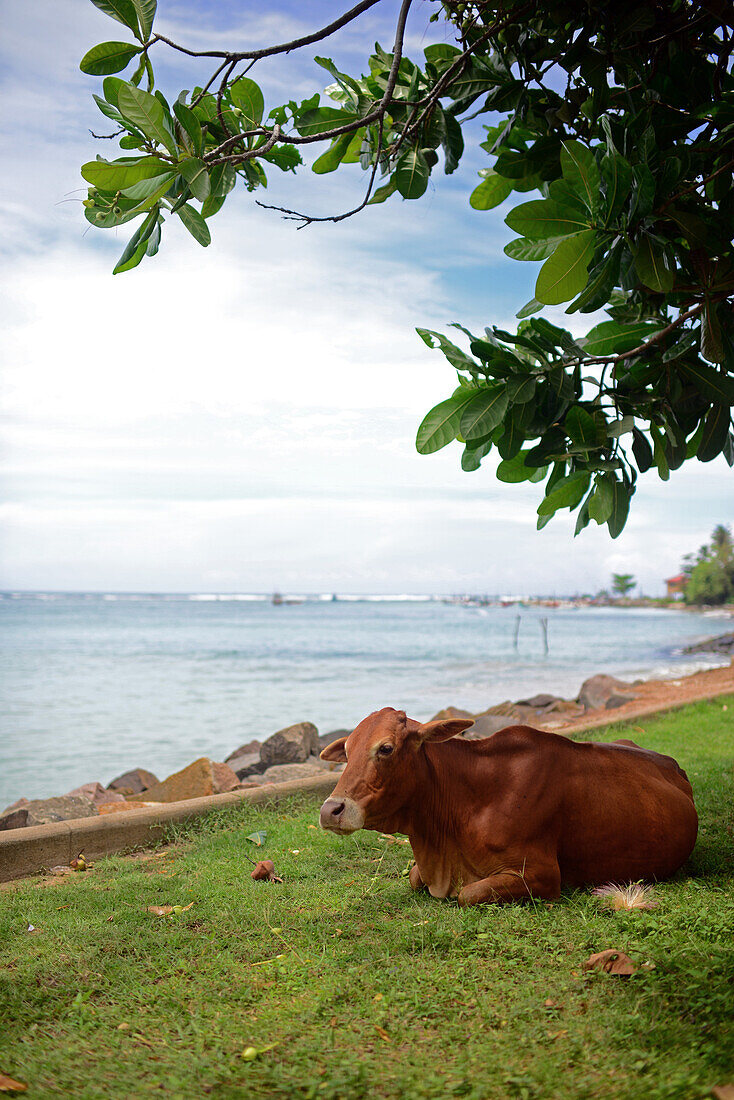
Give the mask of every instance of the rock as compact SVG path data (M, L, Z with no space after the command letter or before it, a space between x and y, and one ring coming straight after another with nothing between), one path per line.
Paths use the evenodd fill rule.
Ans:
M102 804L99 808L99 814L104 815L135 810L142 808L155 808L163 805L163 803L157 802L144 802L146 801L135 802L129 801L123 798L122 802L106 803Z
M225 763L229 764L234 759L240 756L256 753L259 753L261 746L261 742L258 740L252 740L249 742L242 745L225 758Z
M347 729L337 729L323 734L318 737L319 745L319 752L334 742L342 737L348 737L352 731Z
M685 647L683 653L711 652L727 655L734 654L734 632L727 633L707 638L702 641Z
M270 783L280 783L319 775L329 770L328 763L320 761L316 757L304 762L270 766L259 776L250 778L250 782L256 780L259 785Z
M605 709L615 709L635 700L637 696L633 694L614 693L608 697L605 704Z
M115 791L123 795L140 793L157 784L159 780L153 773L142 768L136 768L117 777L110 782L107 789Z
M507 700L499 704L494 705L486 709L482 714L506 716L512 716L515 708L516 704L509 700Z
M429 721L453 719L472 719L474 716L468 711L453 706L449 706L438 711Z
M143 792L128 797L129 802L138 803L145 801L169 803L226 792L239 787L239 781L235 773L227 764L214 762L208 758L202 757Z
M260 758L265 768L276 765L305 762L310 754L318 754L320 750L318 732L316 727L311 722L301 722L276 732L263 743L260 749Z
M84 797L90 800L95 808L99 808L102 804L117 803L124 803L125 801L123 794L104 788L99 781L85 784L69 792L68 795L74 797Z
M588 679L583 683L578 696L578 701L587 711L606 707L608 699L615 695L629 690L630 684L605 674L598 674ZM633 694L624 700L626 702L635 697Z
M95 808L89 798L70 795L65 795L46 799L26 801L21 808L14 809L0 817L0 830L45 824L74 819L95 816Z
M517 720L511 716L506 716L487 714L481 714L476 717L474 721L474 725L464 732L463 737L470 740L481 739L490 736L501 729L517 724Z
M515 705L525 706L537 709L543 709L548 708L559 702L566 702L562 698L546 693L541 693L529 698L520 700Z
M240 781L252 775L256 775L264 770L264 766L260 758L259 747L258 743L258 751L242 754L238 756L228 758L227 764L235 773Z

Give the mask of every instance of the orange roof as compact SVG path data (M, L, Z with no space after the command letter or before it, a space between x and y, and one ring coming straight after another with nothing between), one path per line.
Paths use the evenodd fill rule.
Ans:
M687 575L682 573L667 579L665 581L666 584L680 584L688 581Z

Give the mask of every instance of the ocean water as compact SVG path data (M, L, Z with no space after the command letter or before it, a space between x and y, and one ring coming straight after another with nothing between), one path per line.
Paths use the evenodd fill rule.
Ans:
M162 777L204 754L220 760L241 744L303 719L313 721L321 732L354 725L372 710L390 704L423 721L449 703L475 712L496 703L544 691L573 697L586 677L602 671L628 678L677 675L724 663L712 656L683 657L679 649L690 641L726 630L729 625L698 614L665 610L596 608L568 609L469 608L426 598L310 598L299 604L275 606L265 597L6 594L0 601L0 809L22 795L31 798L61 793L91 779L105 783L129 767L144 766ZM544 654L540 617L548 618L549 654ZM518 613L521 617L517 652L512 644Z

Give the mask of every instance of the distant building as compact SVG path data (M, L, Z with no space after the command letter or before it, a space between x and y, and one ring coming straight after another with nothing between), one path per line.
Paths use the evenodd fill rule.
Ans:
M682 597L689 579L686 574L682 573L665 580L667 591L667 597L670 599L677 599Z

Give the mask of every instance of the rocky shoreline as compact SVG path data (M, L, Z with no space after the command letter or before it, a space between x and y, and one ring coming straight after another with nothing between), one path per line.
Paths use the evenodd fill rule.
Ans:
M281 783L339 770L344 766L320 761L319 754L326 745L351 731L344 729L332 730L320 735L314 723L301 722L275 732L263 742L251 741L234 749L221 763L203 756L163 780L139 766L113 779L107 786L95 780L57 797L32 800L21 798L0 812L0 831L159 806L195 798ZM476 714L449 705L432 717L473 718L474 724L462 735L467 739L484 738L510 725L527 724L555 732L573 732L575 727L634 717L636 709L672 705L734 689L734 655L728 667L699 672L678 680L625 682L601 673L585 681L575 700L544 693L514 701L507 700ZM734 633L712 638L687 648L686 653L709 651L725 655L734 654Z

